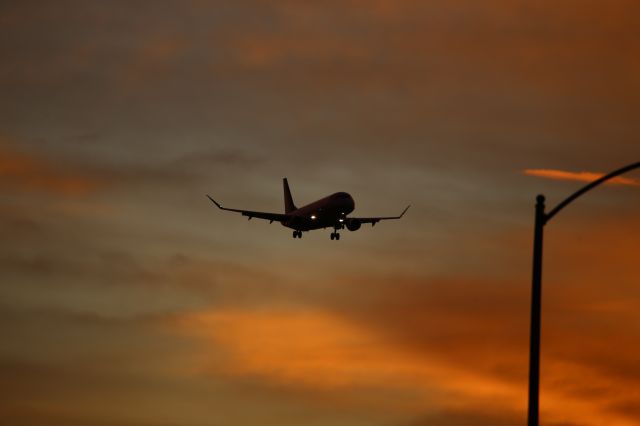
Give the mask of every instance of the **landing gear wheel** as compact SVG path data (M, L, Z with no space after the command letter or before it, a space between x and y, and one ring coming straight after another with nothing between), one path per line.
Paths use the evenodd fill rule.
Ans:
M302 237L302 231L297 231L298 238L301 239Z
M336 233L335 239L338 240L340 240L340 234L338 233Z
M297 238L297 231L294 230L292 235L294 239Z
M330 235L330 239L333 240L334 240L335 236L335 233L331 233Z

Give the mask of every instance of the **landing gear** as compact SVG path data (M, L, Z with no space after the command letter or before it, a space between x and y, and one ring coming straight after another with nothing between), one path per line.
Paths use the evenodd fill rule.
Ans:
M334 233L333 231L330 235L331 240L338 240L340 239L340 235L338 232L339 230L344 228L344 225L341 221L340 223L336 223L334 226Z
M302 231L296 230L294 230L293 232L293 236L294 240L296 238L302 238Z

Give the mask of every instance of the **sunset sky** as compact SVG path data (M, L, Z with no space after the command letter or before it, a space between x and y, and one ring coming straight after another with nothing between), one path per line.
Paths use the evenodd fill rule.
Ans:
M590 1L436 0L214 1L2 1L0 9L0 424L24 426L299 426L516 426L526 422L531 252L535 195L545 193L550 208L593 178L640 159L640 4L635 0ZM584 196L552 219L545 235L541 378L541 424L549 426L640 426L640 174L637 170ZM208 192L229 207L278 212L283 210L281 179L286 176L298 206L341 190L354 196L357 216L395 215L411 204L405 218L342 233L341 241L330 241L330 229L311 232L296 240L283 226L218 210L204 197Z

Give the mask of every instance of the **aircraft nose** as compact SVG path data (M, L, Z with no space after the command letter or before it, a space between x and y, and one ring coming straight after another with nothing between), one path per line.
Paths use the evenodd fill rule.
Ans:
M355 203L352 197L350 195L346 203L350 211L353 211L355 207Z

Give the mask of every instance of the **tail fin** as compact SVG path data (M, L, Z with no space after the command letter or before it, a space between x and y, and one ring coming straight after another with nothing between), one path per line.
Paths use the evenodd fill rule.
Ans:
M294 203L291 194L288 183L287 178L283 178L284 199L285 209L285 213L289 213L292 211L297 210L297 208Z

